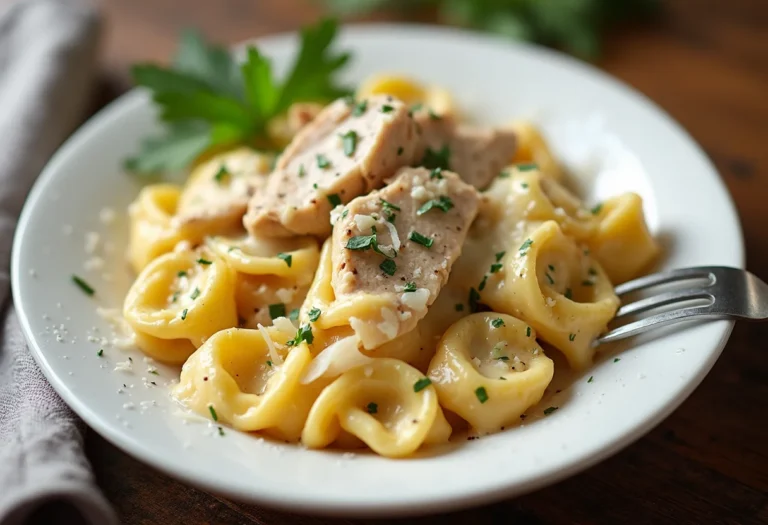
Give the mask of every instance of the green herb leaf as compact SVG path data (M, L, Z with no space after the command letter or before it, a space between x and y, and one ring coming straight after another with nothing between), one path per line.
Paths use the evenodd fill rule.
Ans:
M593 215L598 215L602 209L603 205L602 203L599 203L590 210Z
M218 421L218 416L216 411L212 404L208 406L213 422L214 421Z
M414 392L418 392L431 385L431 381L429 378L425 377L420 379L415 383L414 384L413 388Z
M417 215L422 215L428 212L434 208L438 208L444 212L448 211L455 206L452 201L449 197L445 196L441 196L437 199L432 199L424 203L417 211Z
M404 287L403 291L407 293L410 292L415 292L417 288L415 283L413 282L407 282L405 286Z
M101 349L97 352L97 356L100 357L102 357L104 353L104 351L105 350Z
M499 263L495 263L491 265L490 270L491 273L496 273L502 269L503 265Z
M220 165L219 169L215 175L214 174L214 179L217 183L221 184L229 179L230 174L227 169L225 165Z
M383 104L380 110L382 113L388 113L393 111L394 109L394 107L390 105L385 104L384 106Z
M485 387L480 386L482 387L478 387L475 391L475 395L482 405L483 404L488 401L489 398Z
M340 198L338 194L331 194L326 196L327 199L333 208L337 206L342 204L341 198Z
M332 165L325 155L321 154L317 154L316 157L317 166L322 169L328 168Z
M379 266L382 271L387 275L392 276L395 274L397 267L395 261L391 259L385 259Z
M428 169L441 168L445 170L450 170L450 160L451 152L449 147L446 143L441 149L436 151L428 147L422 159L420 165Z
M202 265L211 265L212 263L212 261L202 258L198 258L196 262Z
M277 256L279 258L285 262L289 268L292 266L292 254L278 253Z
M528 239L527 240L523 242L519 249L519 254L524 257L527 253L528 249L532 246L534 240Z
M95 290L83 279L76 275L72 275L72 280L86 295L91 296L95 295Z
M195 287L195 288L190 296L191 299L194 300L198 298L201 292L200 292L199 288Z
M378 406L375 402L370 402L366 407L366 411L370 414L376 414L378 410Z
M356 149L358 137L357 132L353 130L349 130L349 131L342 135L341 135L344 154L348 157L352 157L354 154Z
M275 304L271 304L268 306L270 318L273 320L280 317L285 317L286 311L285 304L281 303L277 303Z
M494 328L499 328L505 326L504 320L500 318L496 318L491 323Z
M593 376L590 376L590 377L587 382L590 383L594 382L593 381Z
M321 314L321 310L315 307L313 307L313 308L309 310L308 315L309 320L312 322L316 322L319 318Z
M572 300L572 292L571 288L566 288L564 295L567 299Z
M478 291L473 288L470 288L468 303L469 303L469 309L472 314L478 311L478 307L480 299L480 295Z
M497 252L495 255L496 262L500 262L504 256L506 252L504 251L500 251L502 252Z
M554 406L550 406L543 411L544 415L547 416L558 410L559 407Z
M296 308L292 310L291 311L288 316L290 320L294 321L298 320L300 312L301 311L297 308Z
M187 316L188 310L188 309L184 308L181 314L181 320L185 320Z
M411 231L409 234L408 239L427 248L431 248L434 242L434 238L427 237L415 231Z
M380 199L380 203L384 209L394 210L397 211L401 211L400 207L389 202L383 199Z
M538 165L534 163L528 163L526 164L519 164L515 166L518 171L523 172L536 170L538 169Z
M300 345L305 340L308 344L312 344L314 337L310 324L306 324L299 327L299 328L295 337L287 342L287 346L296 346Z
M526 335L527 337L531 337L531 335L532 331L530 326L529 325L526 329Z

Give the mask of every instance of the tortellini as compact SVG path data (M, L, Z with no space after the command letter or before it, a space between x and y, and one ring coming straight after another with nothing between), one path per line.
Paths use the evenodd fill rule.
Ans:
M156 257L173 250L176 245L184 239L180 231L173 223L173 217L176 212L181 192L180 187L170 184L155 184L143 188L138 197L129 207L130 227L130 236L128 258L135 272L139 272Z
M564 176L563 170L540 131L531 123L527 121L514 121L508 126L517 133L518 141L518 149L512 161L517 164L526 164L531 163L536 165L546 177L550 178L556 181L561 182Z
M361 99L379 94L389 94L412 106L423 104L439 115L455 115L457 111L453 98L448 90L435 86L425 86L410 78L391 74L381 74L369 78L357 91L357 97Z
M394 359L382 358L346 372L324 389L312 407L302 434L302 443L311 448L322 448L334 442L339 436L342 429L362 440L375 452L388 457L403 457L411 454L424 443L437 444L448 440L451 429L440 408L435 390L421 372L401 361Z
M446 331L430 364L428 374L437 392L441 405L459 415L478 431L485 432L496 431L519 421L520 416L540 401L554 374L554 365L536 342L536 333L529 325L509 315L487 312L473 314L456 322Z

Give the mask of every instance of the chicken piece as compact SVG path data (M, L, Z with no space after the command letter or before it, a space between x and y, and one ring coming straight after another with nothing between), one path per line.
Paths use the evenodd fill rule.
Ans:
M173 221L190 239L200 240L206 235L227 233L241 227L241 222L251 196L266 185L272 161L271 155L258 152L246 147L242 147L213 157L196 167L191 174L180 197L177 210Z
M336 206L381 186L385 178L390 176L399 168L413 162L417 143L414 139L416 126L403 103L389 96L376 96L356 103L341 99L328 106L309 124L300 131L281 156L264 191L256 193L250 203L243 222L247 230L257 235L278 237L309 234L324 237L330 234L329 212Z
M485 189L505 166L509 164L515 153L517 146L516 134L510 129L483 128L464 124L456 124L455 120L447 116L439 116L429 110L421 109L414 113L414 119L419 126L421 141L420 147L416 154L416 165L422 165L428 168L440 167L456 172L463 180L479 189Z
M452 172L419 168L402 168L387 186L366 196L356 198L345 207L335 224L332 238L333 290L338 304L357 304L348 310L355 313L350 319L350 324L366 349L373 349L413 329L427 311L448 279L454 261L459 257L468 230L477 213L479 202L478 192Z

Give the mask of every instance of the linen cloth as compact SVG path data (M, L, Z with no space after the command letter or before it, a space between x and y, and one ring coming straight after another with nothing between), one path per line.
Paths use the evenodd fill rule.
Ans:
M55 150L80 121L86 108L94 72L100 24L97 9L83 0L0 0L0 525L63 524L83 523L97 525L117 524L115 514L97 487L83 449L84 425L53 391L33 359L22 334L10 296L9 267L13 234L25 198L36 177Z

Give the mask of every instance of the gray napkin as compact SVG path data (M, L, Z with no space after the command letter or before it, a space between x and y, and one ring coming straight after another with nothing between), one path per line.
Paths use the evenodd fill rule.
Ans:
M0 0L0 330L0 503L0 525L75 523L106 525L117 523L114 513L95 485L83 448L84 426L54 392L32 358L22 335L10 297L9 271L12 237L23 202L33 182L51 155L82 118L94 69L99 31L99 19L94 8L83 0L21 0L9 5L8 0Z

